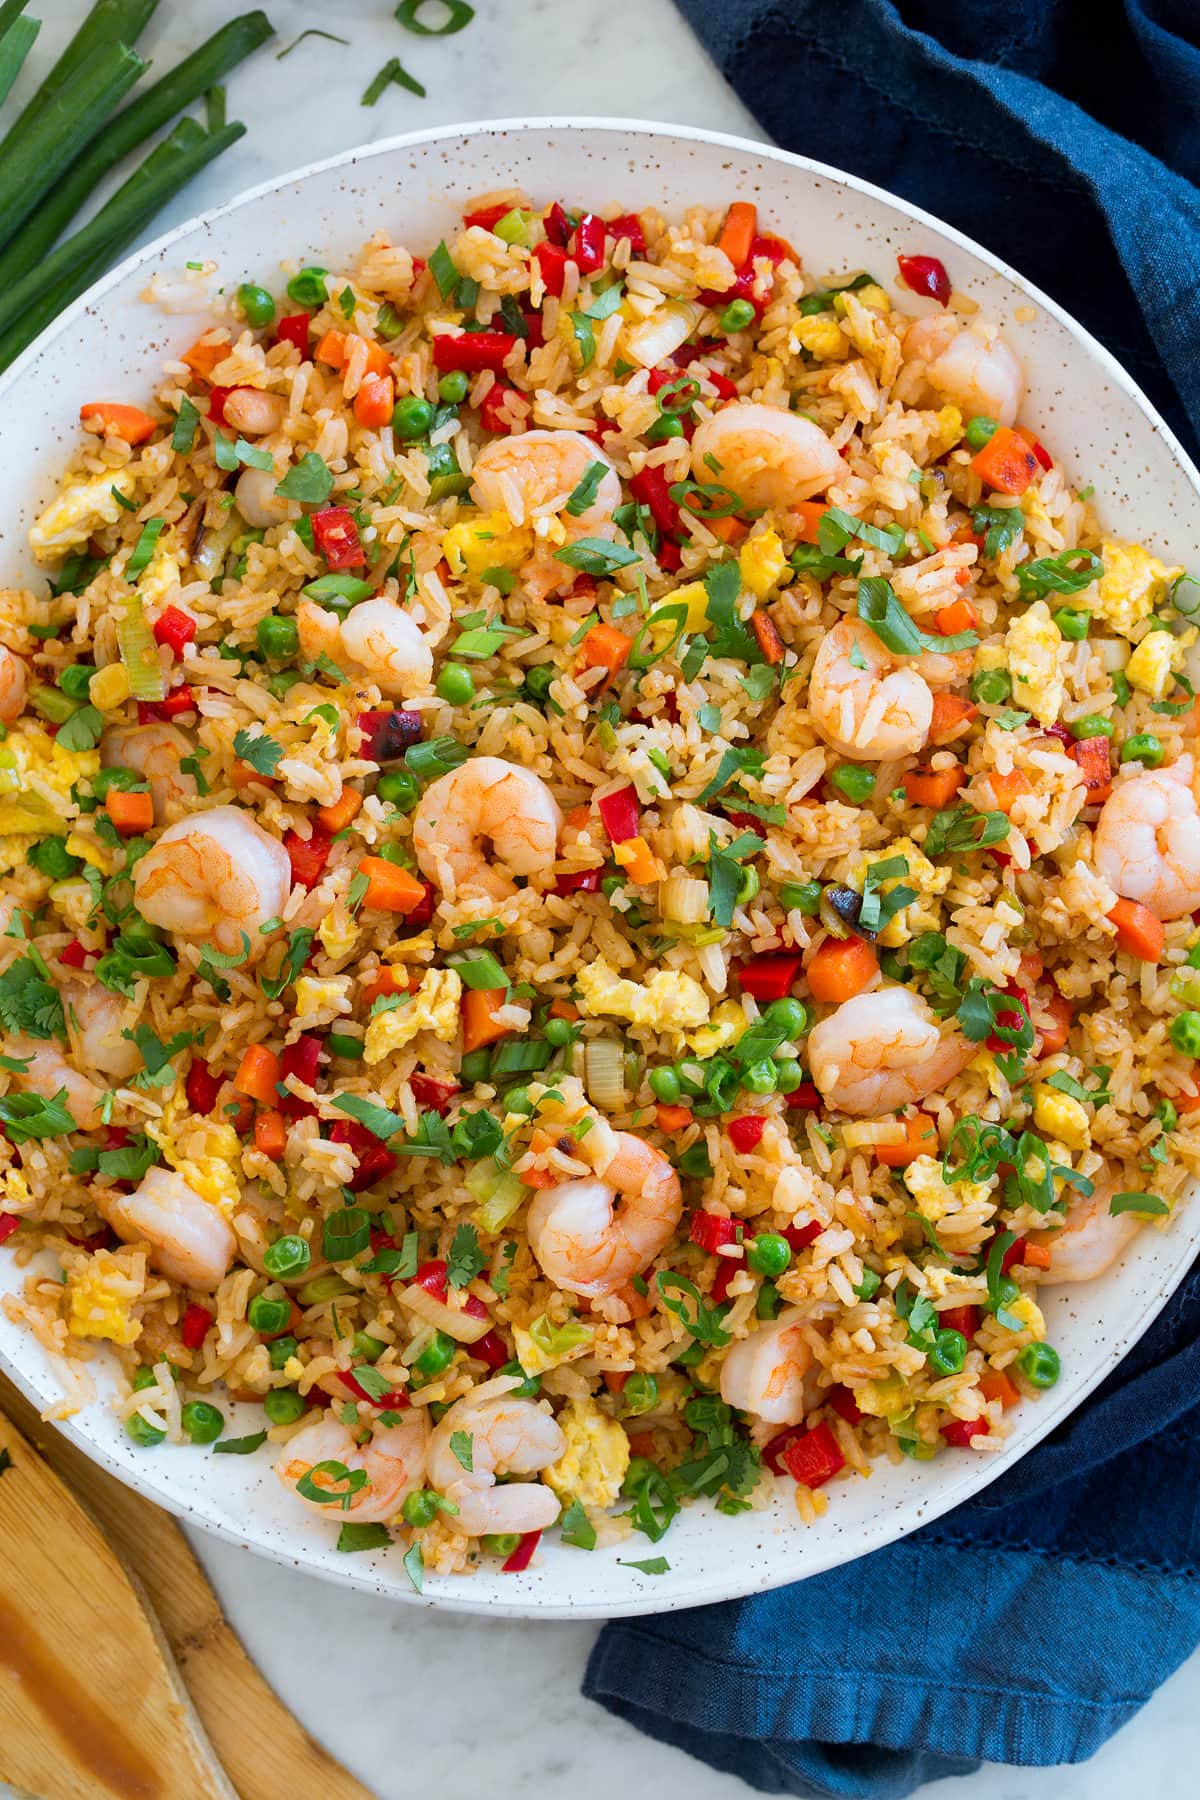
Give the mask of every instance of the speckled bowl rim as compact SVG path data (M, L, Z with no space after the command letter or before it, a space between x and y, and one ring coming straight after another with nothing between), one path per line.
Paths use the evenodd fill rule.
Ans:
M523 1591L523 1579L509 1577L501 1595L442 1592L436 1577L420 1596L372 1579L367 1558L347 1559L346 1567L319 1565L276 1544L253 1541L118 1461L69 1419L54 1426L99 1466L179 1519L285 1566L409 1605L518 1618L568 1620L669 1612L764 1591L819 1574L896 1541L975 1497L1058 1426L1108 1375L1159 1314L1186 1275L1200 1246L1200 1210L1193 1205L1172 1227L1158 1283L1135 1327L1119 1333L1100 1349L1089 1377L1042 1399L1032 1419L1002 1454L963 1460L963 1474L920 1502L884 1504L853 1546L831 1534L825 1549L809 1555L804 1573L785 1571L777 1578L748 1578L732 1553L728 1567L689 1582L682 1568L676 1580L657 1586L652 1578L634 1595L616 1594L606 1603L549 1602ZM966 234L893 193L825 163L738 135L613 116L549 117L484 119L400 134L308 163L245 189L219 206L194 215L124 259L68 307L0 378L0 405L38 355L95 307L113 287L189 234L293 183L407 149L483 135L517 136L592 133L636 134L666 145L695 143L793 167L887 206L968 252L1056 320L1143 415L1199 497L1200 472L1158 411L1110 352L1047 294ZM0 1367L39 1408L47 1400L28 1376L0 1352ZM906 1515L899 1523L895 1515L901 1504Z

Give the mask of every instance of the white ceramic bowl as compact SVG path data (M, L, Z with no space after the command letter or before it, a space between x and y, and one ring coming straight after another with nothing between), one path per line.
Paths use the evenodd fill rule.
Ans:
M7 584L27 573L26 530L77 438L80 402L102 396L138 402L157 382L163 355L177 353L206 322L203 313L166 315L138 300L153 273L181 276L187 263L215 258L221 283L253 277L279 288L277 264L286 257L336 266L379 226L420 252L451 231L463 201L496 186L519 183L541 203L558 196L596 208L715 206L750 198L818 275L867 267L892 287L896 252L934 252L943 258L955 284L1001 320L1029 378L1025 420L1040 431L1078 483L1094 483L1102 516L1115 532L1144 540L1169 562L1188 562L1200 537L1200 477L1146 399L1103 348L1042 294L969 240L892 196L822 165L732 137L619 121L480 123L395 138L274 181L171 233L120 266L57 321L0 382L0 468L4 469L6 530L0 577ZM1049 1333L1063 1355L1063 1378L1040 1404L1022 1406L1003 1454L953 1452L834 1487L827 1516L814 1529L800 1527L784 1483L773 1509L728 1519L699 1504L676 1520L663 1546L671 1571L654 1578L617 1563L615 1552L582 1553L547 1538L533 1568L516 1577L487 1562L474 1576L427 1580L423 1604L553 1619L669 1610L773 1587L817 1573L895 1540L974 1495L1064 1418L1114 1365L1164 1304L1197 1253L1200 1212L1185 1209L1167 1233L1144 1229L1121 1266L1101 1281L1048 1295ZM281 1491L266 1456L216 1458L203 1449L135 1448L101 1399L63 1427L71 1438L119 1478L194 1524L325 1577L415 1602L398 1549L377 1555L339 1555L335 1533ZM42 1407L57 1399L56 1383L36 1342L0 1315L0 1363ZM10 1254L0 1252L0 1293L20 1283ZM256 1430L262 1414L243 1407L233 1430ZM637 1537L622 1554L641 1559L658 1551ZM929 306L908 296L913 313Z

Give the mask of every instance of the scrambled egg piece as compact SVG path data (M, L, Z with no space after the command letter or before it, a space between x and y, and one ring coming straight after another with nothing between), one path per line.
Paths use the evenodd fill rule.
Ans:
M36 560L42 565L56 563L71 550L83 546L96 530L118 523L123 511L113 492L114 487L126 498L131 498L135 484L133 476L127 471L111 472L67 485L42 513L31 528L29 540Z
M673 605L684 604L689 608L684 628L689 634L706 630L710 623L707 610L707 593L703 583L696 581L681 586L666 596L666 601ZM664 642L669 642L674 633L674 624L668 621L668 627L664 632Z
M894 1373L882 1381L867 1382L863 1387L853 1389L855 1400L861 1411L872 1416L885 1419L894 1427L912 1414L913 1406L906 1384L901 1376Z
M98 751L73 752L60 746L40 725L30 723L10 730L0 749L0 872L20 867L33 839L66 834L65 808L70 802L70 788L75 781L94 774L101 764ZM62 802L61 808L31 786L34 780Z
M734 1043L743 1035L747 1028L747 1021L742 1007L737 1001L727 1000L718 1005L709 1022L687 1036L687 1044L699 1056L707 1058Z
M548 1326L546 1315L542 1314L531 1322L530 1328L513 1325L514 1351L522 1371L528 1376L539 1376L561 1365L575 1360L590 1353L594 1336L593 1328L573 1322L567 1329ZM547 1326L547 1332L542 1333L543 1342L539 1344L535 1331L540 1326Z
M129 1275L110 1251L100 1250L68 1278L69 1309L67 1327L69 1335L78 1338L106 1339L120 1345L131 1345L141 1335L142 1323L131 1316L130 1307L142 1294L142 1286Z
M337 903L323 916L318 927L318 936L327 955L334 959L347 955L353 948L359 936L359 927L344 904Z
M1019 1322L1031 1334L1035 1341L1043 1341L1046 1335L1046 1328L1043 1314L1033 1297L1026 1292L1004 1310Z
M1056 722L1064 697L1064 681L1057 664L1058 652L1063 640L1044 601L1037 601L1009 625L1006 635L1007 658L1014 685L1014 700L1019 707L1029 710L1042 726Z
M66 838L66 848L69 853L79 858L106 875L110 872L111 860L105 856L95 841L77 832L71 832Z
M456 524L446 532L442 544L443 554L453 574L479 582L486 570L499 567L516 568L532 553L533 537L529 528L512 526L505 512L483 513L473 521Z
M1146 635L1133 651L1125 668L1125 675L1131 685L1156 700L1162 699L1169 690L1175 673L1183 666L1186 652L1197 635L1194 630L1186 631L1177 638L1168 631L1155 630Z
M173 589L179 585L181 577L180 565L173 553L170 544L160 541L150 562L136 583L144 605L157 609L164 608Z
M928 458L932 458L945 453L960 441L963 435L964 425L962 414L959 408L949 404L942 407L934 416L934 433L931 437Z
M1139 544L1103 541L1100 549L1105 571L1080 603L1108 621L1122 635L1129 637L1136 626L1147 620L1165 594L1167 587L1184 572L1182 566L1168 568Z
M192 1190L229 1219L241 1203L242 1185L238 1170L241 1146L236 1133L231 1125L197 1117L189 1112L182 1092L178 1092L166 1103L160 1120L146 1122L147 1135L158 1145L165 1163L177 1172Z
M797 317L792 326L790 335L798 345L819 361L842 360L850 351L849 341L835 318L824 313Z
M739 553L738 560L741 583L761 601L775 588L784 572L789 566L780 537L772 528L746 541Z
M343 1005L345 997L345 983L342 977L320 978L304 975L297 979L294 985L296 1018L301 1020L315 1016L332 1008L338 1011L349 1011L349 1005Z
M422 1030L431 1030L442 1042L451 1043L459 1030L462 981L453 969L431 969L425 975L416 993L398 1008L376 1014L368 1022L364 1042L364 1062L369 1065L377 1064L390 1054L407 1044Z
M605 1014L624 1018L635 1025L661 1032L677 1033L685 1029L694 1029L709 1022L710 1002L698 982L686 974L668 970L657 970L645 985L621 978L602 957L580 971L577 982L583 1010L593 1016Z
M557 1418L566 1439L566 1448L560 1459L544 1471L543 1478L565 1504L577 1499L584 1507L605 1508L616 1502L630 1461L629 1439L623 1427L601 1410L593 1400L571 1398Z
M988 1203L991 1197L990 1184L964 1181L948 1185L943 1178L943 1168L940 1161L930 1156L923 1155L914 1159L904 1171L904 1181L922 1216L935 1224L949 1212L976 1203Z
M1090 1124L1088 1114L1083 1104L1075 1098L1043 1083L1038 1083L1034 1089L1034 1123L1041 1134L1061 1139L1070 1149L1078 1152L1087 1148L1090 1142Z
M949 886L953 873L949 867L941 868L933 864L911 838L903 837L888 845L886 854L876 853L863 859L857 871L859 888L865 884L869 866L899 855L908 860L907 874L882 879L877 890L885 895L899 885L909 886L917 890L917 898L892 916L878 934L877 942L884 947L893 947L903 944L922 932L939 930L941 923L940 911L934 902Z

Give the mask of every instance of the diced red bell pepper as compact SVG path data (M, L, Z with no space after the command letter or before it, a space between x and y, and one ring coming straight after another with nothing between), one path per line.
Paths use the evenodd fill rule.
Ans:
M570 221L563 207L556 200L547 210L542 220L547 239L556 246L565 247L569 240L571 229Z
M798 976L803 960L802 952L779 952L758 955L734 971L742 989L759 1002L771 1002L788 996Z
M193 1351L200 1348L214 1320L214 1314L204 1307L195 1303L190 1303L185 1310L180 1328L180 1338L186 1348Z
M677 534L680 523L680 508L670 497L668 480L661 466L645 467L630 478L629 487L635 499L648 508L659 532L669 537Z
M197 1058L193 1058L185 1078L185 1095L191 1111L198 1116L208 1116L214 1108L222 1081L221 1077L213 1073L208 1064Z
M782 1457L784 1451L794 1442L803 1436L806 1428L802 1425L792 1425L786 1427L769 1439L762 1448L762 1460L771 1472L780 1476L785 1472Z
M624 238L630 241L632 250L635 255L644 255L647 246L638 214L627 214L608 221L607 230L615 238Z
M715 389L720 398L727 400L737 399L738 391L736 384L732 379L720 372L713 370L705 371L708 380Z
M440 1300L445 1298L448 1284L448 1267L446 1259L429 1259L419 1266L414 1279L415 1284L422 1287L435 1298Z
M786 240L772 234L761 234L755 236L752 242L750 260L766 258L776 267L785 260L799 261L796 252Z
M1014 1265L1020 1265L1024 1263L1025 1240L1024 1236L1017 1236L1005 1252L1001 1262L1001 1273L1006 1275Z
M547 293L555 297L561 297L565 281L565 272L568 255L566 249L547 241L536 246L533 254Z
M754 297L752 291L755 274L752 261L748 259L741 269L736 272L734 280L729 286L723 289L700 290L696 297L698 303L706 307L723 307L734 299L747 298L754 304Z
M1017 1001L1018 1009L997 1011L995 1023L1006 1030L1017 1031L1030 1021L1029 998L1026 990L1012 983L1008 983L1003 990L1005 995ZM986 1039L986 1048L993 1053L1011 1053L1014 1047L993 1031Z
M421 1106L435 1111L444 1116L449 1110L459 1090L458 1083L452 1080L442 1081L418 1072L410 1076L410 1086L414 1097Z
M941 1435L947 1444L959 1448L971 1448L975 1438L990 1435L990 1425L986 1419L979 1419L968 1422L955 1419L949 1421L941 1427Z
M338 1377L349 1393L359 1400L378 1410L401 1410L409 1407L411 1403L408 1394L403 1390L390 1391L376 1398L364 1389L352 1372L341 1371Z
M540 311L535 312L523 310L522 317L525 327L525 336L527 349L534 349L544 346L544 321Z
M435 366L440 373L459 371L474 372L482 370L501 371L506 359L512 352L517 340L513 334L489 331L456 335L442 333L435 337L433 344L433 357Z
M1069 752L1073 746L1075 741L1068 727L1058 722L1055 722L1043 728L1043 735L1052 736Z
M19 1219L12 1215L0 1215L0 1246L8 1241L17 1232L20 1223Z
M394 708L394 709L366 711L358 714L356 723L363 740L358 755L382 764L402 758L406 750L421 740L423 732L422 714L412 709Z
M485 430L498 435L510 434L514 428L513 421L528 415L528 404L518 390L501 381L496 381L480 405L480 421Z
M708 1253L713 1254L720 1248L737 1242L743 1228L740 1220L697 1209L691 1216L689 1230L690 1241Z
M185 645L192 641L197 633L197 623L188 613L170 604L162 613L154 624L153 634L158 645L168 645L177 657Z
M142 724L157 721L169 721L185 713L196 710L197 703L195 693L189 685L183 682L170 690L162 702L138 702L138 723Z
M315 1088L322 1045L321 1039L313 1034L306 1034L284 1048L281 1055L281 1080L294 1075L307 1086ZM294 1118L315 1116L317 1108L311 1103L289 1092L280 1098L280 1107L285 1117Z
M578 892L595 892L599 890L603 872L602 868L597 868L563 874L556 877L554 891L557 896L565 896Z
M307 311L281 318L276 327L276 342L284 342L292 344L298 351L302 359L307 359L309 332L311 316Z
M463 215L463 223L466 228L479 227L491 232L498 221L513 209L509 202L499 202Z
M597 807L610 840L614 844L625 842L639 835L639 809L636 789L631 784L597 801Z
M944 265L939 258L926 255L909 255L897 254L897 261L900 279L909 290L931 298L944 306L950 297L951 283Z
M432 883L424 883L424 896L415 906L399 919L393 928L396 935L410 935L426 926L432 920L436 899L436 892Z
M332 835L314 822L310 836L307 840L290 830L284 835L283 844L290 860L293 882L308 888L313 887L319 880L324 871L333 841Z
M66 967L77 969L83 968L88 957L94 953L87 950L83 944L77 938L72 940L59 952L58 960Z
M735 1150L742 1153L751 1151L758 1145L763 1135L766 1121L762 1115L743 1115L730 1120L727 1130L730 1142Z
M474 1295L468 1294L465 1298L463 1304L463 1311L469 1316L479 1319L485 1319L489 1317L486 1305L480 1298Z
M349 1145L356 1154L358 1165L347 1186L356 1193L367 1189L394 1172L399 1165L399 1158L355 1120L336 1120L330 1130L330 1141Z
M517 1547L502 1565L502 1572L521 1572L529 1565L542 1534L540 1530L523 1534Z
M725 817L741 831L751 831L765 841L766 837L766 825L754 815L728 807L723 807Z
M785 1107L794 1110L819 1110L821 1105L821 1095L815 1084L810 1081L804 1082L785 1097Z
M1053 466L1053 458L1046 448L1029 428L1017 426L1016 429L1017 435L1025 441L1042 468L1049 471Z
M209 406L208 415L214 424L224 426L227 422L225 418L224 407L229 397L239 389L235 387L211 386L208 395Z
M939 1329L956 1330L970 1343L980 1328L981 1318L980 1308L974 1305L963 1305L939 1311L937 1322Z
M490 1370L495 1371L503 1367L511 1358L510 1349L497 1330L493 1329L472 1344L466 1347L469 1356L484 1363Z
M736 1273L745 1267L744 1259L722 1257L717 1259L717 1265L710 1291L710 1298L716 1303L721 1303L726 1299L729 1287Z
M657 560L661 569L667 573L676 572L682 567L682 549L678 544L669 539L663 539L660 543L657 554Z
M364 564L366 559L359 538L357 525L352 511L348 507L336 506L313 512L309 517L315 545L324 558L329 569L339 570Z
M823 1485L845 1466L845 1459L830 1428L822 1422L783 1448L780 1458L788 1472L799 1484L814 1488Z
M826 1403L846 1422L852 1425L859 1423L864 1416L855 1399L852 1390L847 1387L839 1385L831 1389L826 1396Z
M812 1221L806 1225L785 1227L780 1234L785 1238L793 1252L798 1252L807 1247L823 1234L824 1227L819 1221Z
M576 229L571 248L571 253L582 276L594 273L602 267L604 262L607 236L606 222L596 215L588 213L582 216Z

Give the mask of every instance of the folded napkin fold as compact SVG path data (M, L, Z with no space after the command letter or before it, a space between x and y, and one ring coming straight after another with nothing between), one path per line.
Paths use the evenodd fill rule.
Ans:
M1046 1442L973 1501L901 1543L805 1583L740 1602L607 1625L589 1662L584 1691L642 1729L768 1792L892 1800L937 1777L971 1771L982 1759L1039 1766L1088 1758L1200 1643L1200 1273L1193 1273L1162 1316L1099 1392ZM1200 178L1200 10L1187 0L975 0L965 8L923 0L677 0L747 105L781 145L856 172L948 219L1026 272L1094 332L1133 374L1191 450L1200 438L1200 201L1190 182Z

